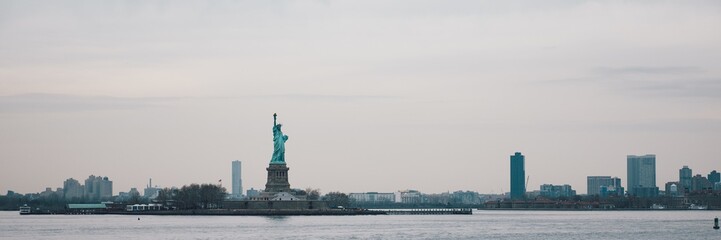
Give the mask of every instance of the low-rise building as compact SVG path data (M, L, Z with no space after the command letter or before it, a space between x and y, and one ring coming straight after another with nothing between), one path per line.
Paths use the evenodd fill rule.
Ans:
M559 185L548 184L544 184L540 186L540 190L541 196L552 198L565 197L571 197L576 195L576 191L572 189L572 188L569 184Z
M251 188L246 191L246 196L247 198L251 198L259 196L261 192L260 190L257 190L253 188Z
M365 192L367 193L351 193L348 195L351 200L357 203L375 204L390 203L395 202L395 194L393 193Z
M408 190L404 191L400 191L401 203L408 204L418 204L423 202L423 198L421 193L419 191L415 190Z

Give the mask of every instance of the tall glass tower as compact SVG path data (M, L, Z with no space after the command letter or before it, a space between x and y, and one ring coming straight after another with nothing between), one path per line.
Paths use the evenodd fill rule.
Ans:
M679 181L681 190L685 193L691 192L690 191L692 187L692 178L693 174L691 169L687 166L682 166L684 167L679 170Z
M647 192L649 191L657 191L656 178L656 156L652 154L642 156L628 155L627 158L627 174L628 178L627 183L628 192L632 195L647 196L652 196L656 194Z
M242 197L242 192L243 192L242 188L241 169L241 161L237 160L236 160L232 162L232 195L234 198L238 198Z
M516 152L514 155L510 156L511 168L511 199L524 199L526 191L525 180L525 171L524 156L520 152Z

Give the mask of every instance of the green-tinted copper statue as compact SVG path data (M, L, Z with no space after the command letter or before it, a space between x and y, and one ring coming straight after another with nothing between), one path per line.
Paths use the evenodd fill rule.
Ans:
M276 123L277 114L273 113L274 121L273 132L274 150L270 164L285 164L285 143L288 139L288 136L283 134L281 130L282 125Z

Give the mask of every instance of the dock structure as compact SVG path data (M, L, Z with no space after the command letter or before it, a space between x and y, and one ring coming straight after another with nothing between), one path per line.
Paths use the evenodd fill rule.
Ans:
M431 208L429 209L390 209L384 210L387 215L468 215L472 214L472 208Z

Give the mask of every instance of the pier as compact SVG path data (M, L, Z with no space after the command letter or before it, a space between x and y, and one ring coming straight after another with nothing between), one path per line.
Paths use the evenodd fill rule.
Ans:
M431 209L391 209L381 210L386 212L387 215L472 215L472 208L433 208Z

